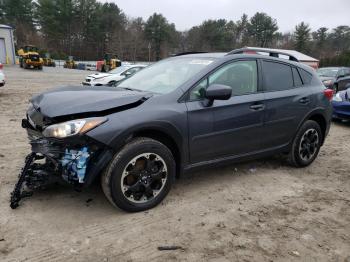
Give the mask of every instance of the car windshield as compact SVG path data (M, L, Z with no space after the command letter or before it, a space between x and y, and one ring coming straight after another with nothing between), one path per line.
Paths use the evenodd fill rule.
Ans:
M319 76L328 77L335 77L337 75L338 69L336 68L321 68L317 70L317 72Z
M108 73L113 74L119 74L130 68L131 67L125 66L121 66L119 67L118 67L108 72Z
M125 80L120 83L119 87L123 88L127 88L164 94L173 91L211 63L214 61L214 58L209 58L177 57L175 58L165 59L165 60L158 62L142 70L133 76Z

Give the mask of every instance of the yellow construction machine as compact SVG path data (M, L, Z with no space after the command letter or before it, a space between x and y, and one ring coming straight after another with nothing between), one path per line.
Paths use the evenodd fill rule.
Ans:
M46 53L45 56L45 58L43 58L43 65L49 67L54 67L56 66L55 62L51 57L49 53Z
M19 61L20 67L27 69L30 68L38 68L40 71L43 67L44 60L40 57L39 52L37 47L31 45L27 45L18 50Z
M101 71L103 72L107 72L120 66L121 66L121 62L117 57L116 55L111 55L113 54L106 53L104 57L104 64L102 66Z
M67 60L65 61L64 68L72 69L76 69L77 67L77 66L74 60L73 56L69 56Z

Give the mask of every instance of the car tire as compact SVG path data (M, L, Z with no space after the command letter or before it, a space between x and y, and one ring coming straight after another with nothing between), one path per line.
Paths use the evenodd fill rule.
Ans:
M123 210L130 212L137 212L146 210L154 207L162 201L168 193L175 179L176 167L174 158L170 150L162 143L154 139L141 137L134 139L123 147L113 158L101 177L101 183L103 191L109 201L115 206ZM154 165L154 169L148 172L149 169L143 167L151 166L151 161ZM153 175L147 175L156 170L156 176L149 178ZM147 184L146 179L150 179Z
M314 161L318 154L323 140L323 135L320 127L318 123L312 120L306 120L300 128L297 133L293 141L291 150L288 155L288 161L292 166L299 167L305 167L309 165Z

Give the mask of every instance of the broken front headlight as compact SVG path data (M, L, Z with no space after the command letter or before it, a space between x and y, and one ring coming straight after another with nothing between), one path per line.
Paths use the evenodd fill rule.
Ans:
M45 128L42 134L46 137L50 137L63 138L79 134L82 134L98 126L107 121L107 118L103 117L95 117L97 118L92 118L80 119L69 121L57 124L51 125Z

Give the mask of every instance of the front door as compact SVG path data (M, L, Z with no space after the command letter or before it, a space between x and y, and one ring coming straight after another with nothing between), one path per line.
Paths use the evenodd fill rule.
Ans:
M186 103L188 110L189 144L190 150L190 159L192 164L205 161L234 156L241 156L261 149L260 134L263 125L264 109L264 95L258 92L258 73L256 60L241 60L226 64L204 79L196 86L191 91L189 101ZM206 106L203 102L203 90L212 84L220 84L232 87L232 97L228 100L217 100L210 106Z

